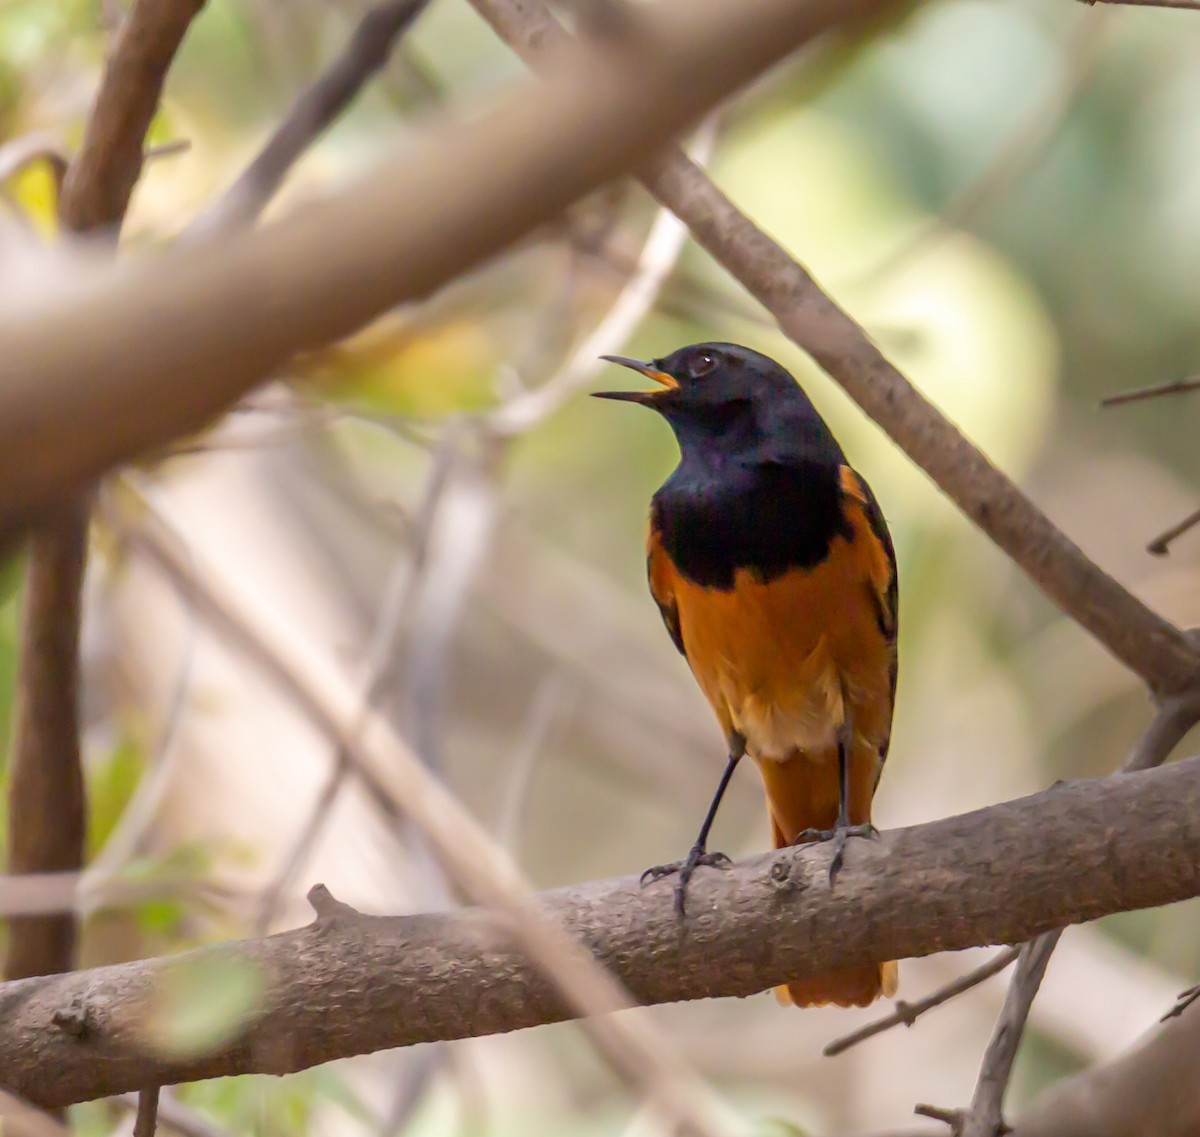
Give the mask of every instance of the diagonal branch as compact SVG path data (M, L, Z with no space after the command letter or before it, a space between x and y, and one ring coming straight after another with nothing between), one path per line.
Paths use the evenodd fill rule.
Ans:
M921 826L892 831L854 851L831 893L827 881L829 849L794 847L696 878L692 918L680 928L670 887L640 887L635 877L593 882L540 895L541 910L561 920L645 1004L720 996L743 996L834 968L1025 939L1056 927L1124 910L1164 904L1200 895L1200 757L1155 770L1086 781ZM406 917L368 917L333 902L315 896L323 915L303 929L176 956L0 985L0 1072L12 1090L47 1107L139 1089L149 1077L166 1084L248 1072L283 1073L377 1049L512 1030L568 1018L572 1012L495 916L477 908ZM241 961L257 970L265 986L258 1008L235 1039L202 1056L172 1059L154 1051L146 1037L144 1011L166 972L213 959Z
M776 318L782 331L812 356L973 521L1006 552L1054 602L1160 694L1185 690L1200 684L1200 656L1181 633L1100 569L889 362L858 324L823 291L807 270L750 220L680 151L674 148L646 169L641 178L649 191L688 225L694 238ZM471 0L476 9L529 62L540 67L545 56L564 51L570 38L539 0Z
M429 0L385 0L363 15L341 54L313 85L305 90L263 148L227 191L189 226L184 237L195 241L234 230L255 221L301 155L337 118L378 70L386 64L394 45L426 7Z
M745 0L664 0L634 9L621 34L571 51L549 85L520 82L504 97L491 96L489 112L427 132L346 192L237 238L106 268L72 262L71 288L31 298L0 317L0 546L67 490L85 485L109 467L201 426L292 355L341 337L395 304L422 297L525 235L586 193L635 165L741 85L823 30L889 8L889 0Z

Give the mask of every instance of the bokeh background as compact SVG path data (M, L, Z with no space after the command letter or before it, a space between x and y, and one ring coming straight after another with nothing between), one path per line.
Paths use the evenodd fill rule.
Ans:
M720 735L644 588L642 543L648 498L676 458L668 429L652 415L574 394L517 432L497 435L495 412L562 374L574 351L606 317L620 333L601 350L651 357L706 338L749 343L793 368L879 496L897 541L901 587L901 677L892 756L876 802L882 827L916 823L1112 769L1148 720L1142 687L1068 621L689 243L673 261L669 227L638 188L607 189L485 269L300 365L217 427L131 477L206 576L286 623L392 713L406 736L541 886L634 872L686 850L724 762ZM1200 534L1182 536L1163 559L1144 546L1199 503L1195 405L1185 395L1102 411L1101 397L1200 370L1200 16L1035 0L943 0L854 40L805 52L708 123L699 144L719 185L806 264L921 388L1107 570L1180 626L1200 625ZM316 881L370 912L421 910L456 901L414 835L376 810L294 708L203 625L158 576L97 527L84 638L90 825L85 964L132 958L306 922L305 890ZM632 1104L572 1025L375 1056L283 1079L243 1078L180 1088L175 1096L229 1134L600 1135L637 1131ZM762 1132L831 1134L909 1125L913 1102L965 1103L1005 984L996 979L955 1003L831 1060L821 1045L881 1011L781 1010L769 996L659 1008L652 1012L682 1051ZM212 0L192 27L153 134L191 147L149 163L125 232L129 247L165 243L241 170L296 96L340 48L364 6L357 0ZM1200 923L1195 906L1176 906L1069 931L1051 965L1010 1096L1014 1108L1054 1080L1125 1049L1197 975ZM471 112L522 68L462 0L434 0L381 79L300 165L276 208L284 211L335 188L435 116ZM107 3L4 0L0 7L0 133L77 140L118 8ZM162 1013L163 1045L202 1047L233 1029L254 998L253 977L203 974ZM718 824L716 845L737 856L769 845L762 795L751 767L741 770ZM53 180L38 166L0 186L4 222L55 240ZM5 569L0 617L0 727L7 731L19 597L17 564ZM982 951L903 964L901 995L915 998L987 957ZM114 1106L74 1108L71 1120L90 1136L130 1125ZM644 317L613 321L611 308L628 286L646 291ZM576 388L626 382L574 360Z

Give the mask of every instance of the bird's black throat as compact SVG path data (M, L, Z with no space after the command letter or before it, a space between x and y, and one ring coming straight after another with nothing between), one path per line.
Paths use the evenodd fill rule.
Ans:
M685 460L657 492L651 504L651 523L671 561L686 578L706 588L732 589L738 568L748 570L765 583L793 569L810 569L825 560L836 536L853 541L854 531L844 513L839 465L823 462L732 464L719 472L698 470Z

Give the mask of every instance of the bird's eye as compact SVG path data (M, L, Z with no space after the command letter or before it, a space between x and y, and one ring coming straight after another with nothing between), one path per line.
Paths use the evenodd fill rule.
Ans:
M696 355L691 362L689 372L692 378L699 378L711 372L717 365L715 354L704 352Z

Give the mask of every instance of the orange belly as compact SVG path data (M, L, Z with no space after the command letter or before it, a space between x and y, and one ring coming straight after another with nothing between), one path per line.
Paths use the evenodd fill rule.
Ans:
M748 753L761 761L787 761L800 754L817 763L836 748L837 732L848 722L854 745L879 750L890 732L892 646L880 628L874 595L871 544L857 535L854 541L836 538L825 561L811 569L792 571L763 584L749 570L738 570L732 590L710 590L681 578L673 582L681 630L692 670L727 732L735 729L746 738Z

